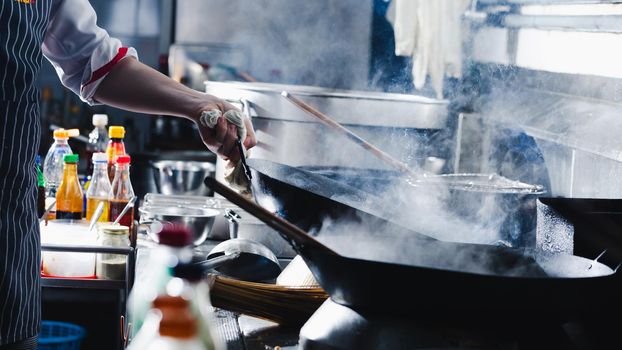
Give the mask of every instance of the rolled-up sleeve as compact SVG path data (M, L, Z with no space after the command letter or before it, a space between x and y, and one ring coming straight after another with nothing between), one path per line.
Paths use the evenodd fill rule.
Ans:
M128 57L137 57L136 51L132 48L124 47L118 39L110 37L107 31L97 26L97 18L94 10L87 0L56 0L49 24L42 46L43 54L53 65L63 85L79 95L82 100L92 105L98 103L92 98L99 85L108 72L121 60Z

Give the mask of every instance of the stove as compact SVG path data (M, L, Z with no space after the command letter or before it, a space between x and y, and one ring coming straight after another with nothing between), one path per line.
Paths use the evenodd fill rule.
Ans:
M512 315L495 319L483 320L474 315L472 323L468 321L469 317L459 317L462 321L457 321L455 315L440 315L418 319L415 314L411 317L376 314L357 311L328 299L301 328L299 342L300 349L427 349L509 349L513 350L532 349L586 349L619 348L620 343L616 346L615 332L601 325L585 324L577 322L556 323L552 322L541 322L541 315L534 315L532 320L510 320ZM595 333L594 328L601 330Z

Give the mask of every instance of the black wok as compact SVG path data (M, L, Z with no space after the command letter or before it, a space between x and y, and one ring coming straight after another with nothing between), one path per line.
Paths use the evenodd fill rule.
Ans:
M408 183L401 173L392 170L364 169L330 166L313 166L293 167L261 159L250 159L248 163L253 174L252 189L255 200L306 231L313 232L320 228L326 217L334 219L347 219L368 214L409 227L415 225L421 233L440 237L448 241L445 227L419 227L423 222L403 208L412 208L411 198L430 198L438 200L441 207L432 215L449 215L457 221L463 220L468 223L476 223L487 232L496 232L496 239L485 234L462 238L470 242L491 243L499 239L514 247L535 247L536 201L542 191L520 191L504 188L466 188L454 185L471 181L484 183L488 178L484 175L457 174L431 177L427 180L415 183ZM438 218L435 222L430 219L429 223L443 221ZM392 200L386 200L387 192ZM400 200L409 201L404 204Z
M258 204L286 219L305 231L314 232L319 230L326 219L341 220L357 220L361 217L386 217L390 214L383 212L374 207L374 203L381 203L380 199L371 194L325 176L261 159L248 159L247 163L251 170L252 176L251 185L253 195Z
M578 277L553 277L548 274L559 275L558 271L544 265L545 271L524 250L484 245L452 243L426 239L418 236L403 239L399 245L410 253L411 264L407 265L399 260L403 257L392 247L383 251L383 244L391 240L370 240L362 244L373 244L376 256L370 256L369 251L358 249L357 243L362 239L354 234L347 236L345 232L322 232L320 236L326 235L327 245L310 236L292 224L239 195L214 179L206 178L206 184L215 191L258 218L279 232L305 260L317 280L335 302L361 310L401 313L434 314L451 312L454 317L485 317L502 312L510 317L544 317L551 315L562 317L595 310L608 310L619 306L618 299L620 280L611 269L597 262L574 256L563 256L566 261L579 266L588 263L602 272L595 275L584 271L575 271L572 275ZM439 254L449 258L439 262L432 253L438 249L446 249L454 255ZM474 266L461 266L467 257L480 257Z

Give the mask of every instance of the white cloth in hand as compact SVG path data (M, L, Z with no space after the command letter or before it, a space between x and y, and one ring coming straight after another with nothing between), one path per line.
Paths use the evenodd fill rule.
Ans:
M223 114L220 110L216 109L203 112L200 118L202 124L210 128L214 128L217 124L220 117L225 117L228 121L236 126L239 140L244 141L246 137L247 131L244 122L244 115L240 112L236 110L229 110ZM250 188L241 159L233 166L230 164L226 166L224 179L228 182L231 187L245 194L250 194ZM242 147L245 158L249 155L249 151Z

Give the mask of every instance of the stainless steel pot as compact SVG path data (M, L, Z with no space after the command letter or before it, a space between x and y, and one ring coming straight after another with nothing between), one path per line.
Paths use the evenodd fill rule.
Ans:
M187 161L163 160L150 163L152 164L154 179L157 191L162 194L169 195L182 195L209 196L213 195L210 189L203 185L203 179L208 176L212 176L215 172L215 165L209 162Z
M282 97L281 92L286 90L319 110L397 159L414 166L423 166L426 158L432 156L446 159L439 135L449 122L448 101L412 95L346 90L333 90L309 86L232 82L206 82L206 92L227 100L239 102L245 113L251 116L259 143L251 152L251 157L270 160L293 166L317 165L326 166L342 165L369 168L381 168L385 165L380 163L366 151L355 144L344 142L344 138L332 132Z
M147 231L151 239L158 243L157 235L162 225L167 223L180 224L189 227L195 236L193 242L195 246L201 245L210 235L216 217L220 215L220 211L212 208L193 208L178 206L149 206L139 208L141 224L151 224Z

